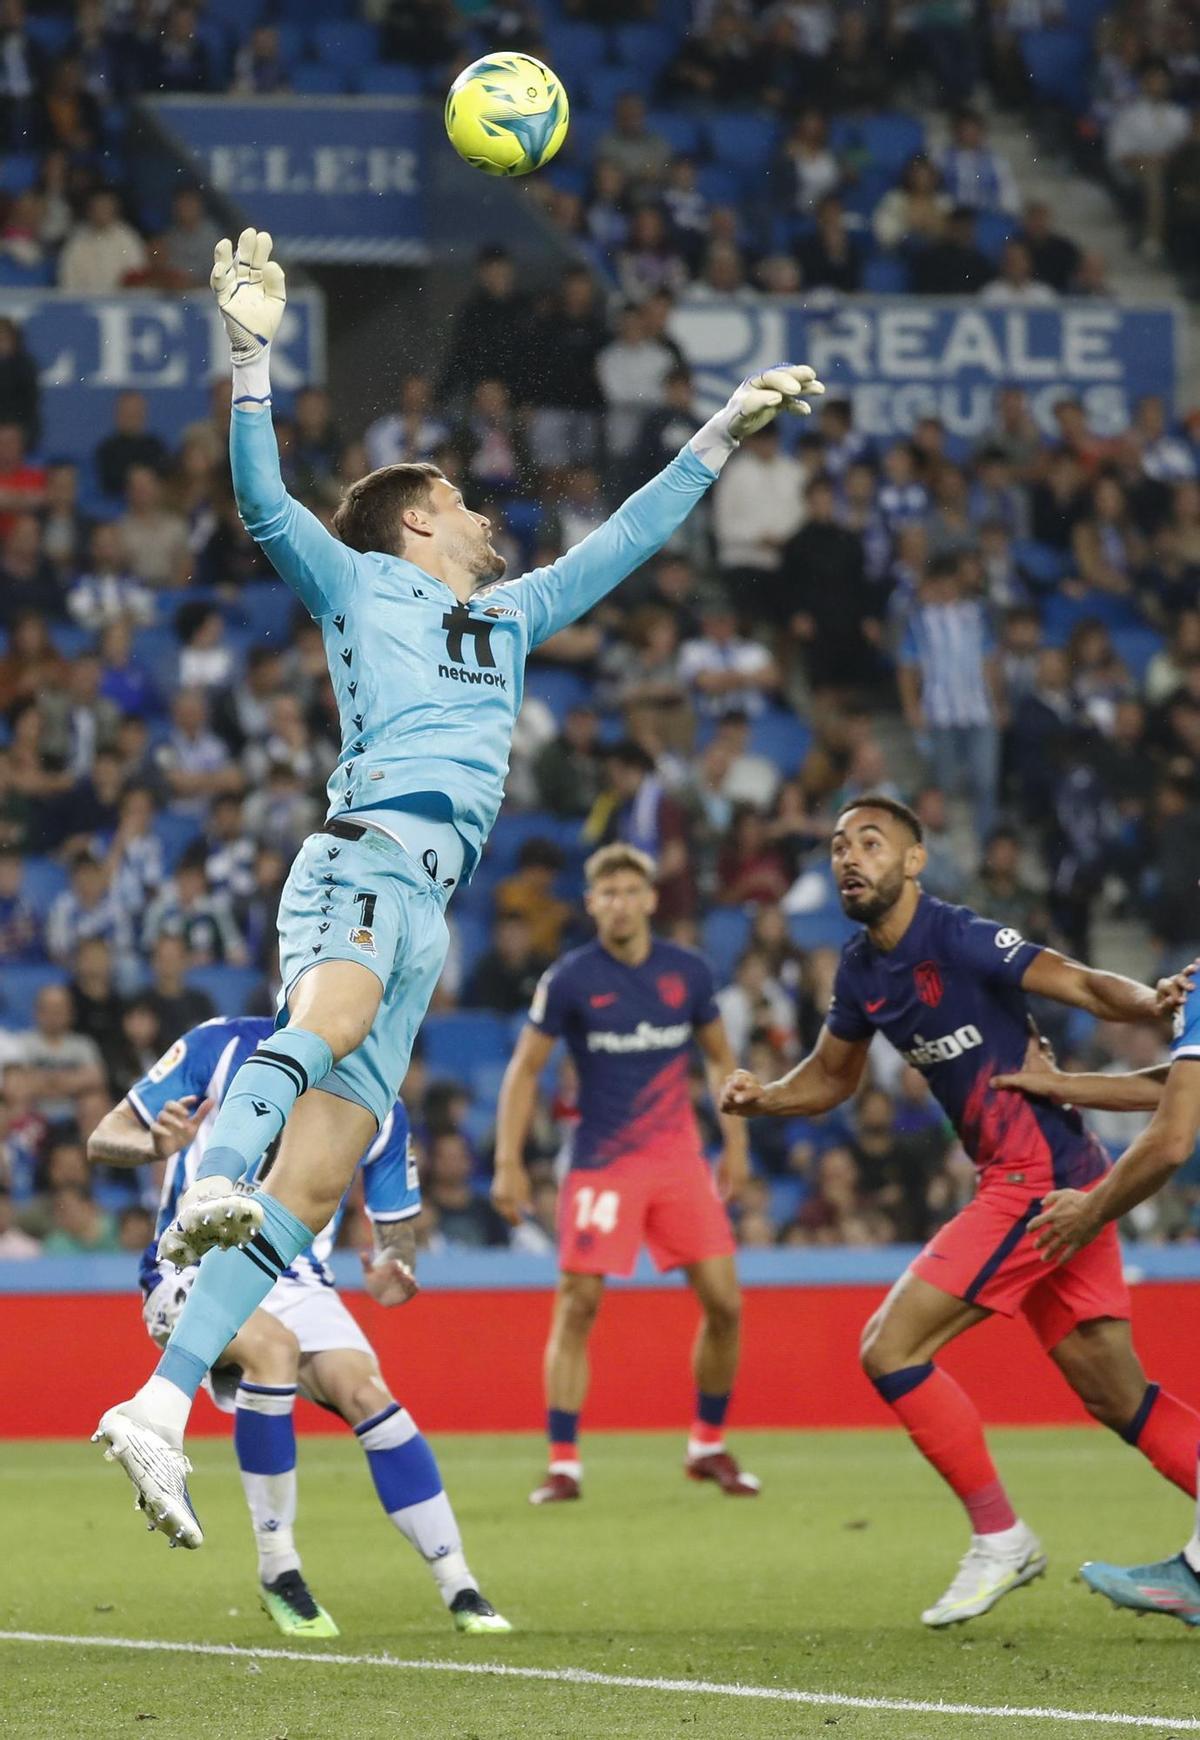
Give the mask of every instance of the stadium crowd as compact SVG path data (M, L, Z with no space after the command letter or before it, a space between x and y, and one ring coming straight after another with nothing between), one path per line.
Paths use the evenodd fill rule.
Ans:
M775 1075L815 1038L845 932L823 861L833 816L849 795L883 787L915 801L928 834L930 890L1086 956L1097 914L1144 924L1146 974L1200 952L1200 454L1196 426L1146 397L1126 435L1103 438L1065 395L1047 436L1017 386L999 392L991 431L971 445L928 417L903 441L868 441L835 397L794 446L767 431L730 462L713 496L657 561L532 665L502 821L478 877L450 906L455 946L406 1091L421 1147L427 1243L500 1244L510 1235L486 1201L495 1090L513 1031L546 964L588 931L580 909L581 860L595 843L625 837L659 858L663 930L706 949L736 1051L752 1068ZM227 470L228 388L217 384L208 416L165 441L138 392L124 393L89 462L68 463L43 449L38 374L16 321L0 322L0 1257L142 1247L156 1181L139 1173L89 1172L81 1143L102 1114L183 1030L214 1013L267 1012L276 988L274 909L294 846L322 815L337 723L320 638L240 528ZM602 28L607 51L580 113L575 158L540 191L585 257L532 304L502 249L482 253L438 374L412 374L365 428L340 428L323 388L301 389L276 417L288 486L326 517L346 482L392 459L433 459L493 518L514 571L571 547L683 443L699 420L689 361L670 330L679 291L746 296L805 287L968 291L1017 306L1100 288L1100 270L1021 197L975 110L957 110L950 149L934 161L907 116L871 131L884 96L877 28L901 77L1016 99L1029 85L1018 35L1060 24L1067 7L1017 0L990 9L990 35L971 33L972 6L701 5L666 28L637 6L577 4L563 20L514 4L480 17L430 1L393 5L325 44L371 42L375 88L437 80L479 33L568 58ZM196 190L181 187L168 215L122 211L120 140L137 89L315 90L336 66L294 22L233 30L234 9L98 5L25 18L20 0L1 0L0 129L9 146L0 282L60 284L85 295L131 285L177 289L206 279L215 229ZM882 1057L850 1115L820 1124L752 1125L755 1178L736 1220L745 1245L867 1243L924 1238L970 1195L972 1172L917 1075ZM711 154L698 107L712 91L756 92L767 68L777 115L743 136L775 168L768 210ZM531 1144L536 1214L514 1242L549 1249L556 1154L574 1113L566 1068L543 1095ZM1149 1063L1144 1036L1051 1026L1061 1056L1109 1068ZM1190 1174L1140 1222L1147 1237L1200 1236L1200 1195ZM1101 24L1097 46L1120 42L1149 27L1136 6ZM633 81L619 34L644 51ZM696 1076L697 1107L713 1143L717 1132ZM336 88L370 88L347 62ZM1109 1119L1101 1131L1115 1152L1127 1131ZM1170 8L1177 43L1191 9Z

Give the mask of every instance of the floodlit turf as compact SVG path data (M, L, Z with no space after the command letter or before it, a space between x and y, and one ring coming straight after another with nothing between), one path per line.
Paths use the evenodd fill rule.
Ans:
M833 1735L860 1740L1019 1740L1127 1733L1180 1734L1167 1718L1200 1715L1200 1640L1173 1622L1115 1614L1072 1579L1085 1556L1138 1557L1175 1549L1187 1531L1189 1508L1133 1454L1095 1431L995 1433L995 1444L1018 1506L1042 1534L1052 1560L1049 1577L967 1628L930 1636L916 1616L948 1579L966 1542L957 1508L899 1435L740 1433L736 1447L765 1483L760 1500L730 1500L681 1478L679 1438L595 1435L587 1444L587 1496L581 1504L535 1512L524 1502L542 1455L532 1438L446 1438L436 1445L482 1588L519 1629L510 1639L456 1637L423 1569L379 1514L360 1453L348 1437L301 1442L299 1540L313 1589L341 1626L341 1638L303 1652L506 1665L870 1697L1164 1717L1149 1727L809 1705L698 1692L475 1676L366 1664L326 1665L0 1641L0 1733L8 1740L140 1735L150 1740L466 1740L796 1736ZM249 1530L229 1445L200 1441L192 1487L209 1542L199 1553L172 1552L133 1518L128 1482L87 1444L0 1445L0 1630L294 1649L257 1609Z

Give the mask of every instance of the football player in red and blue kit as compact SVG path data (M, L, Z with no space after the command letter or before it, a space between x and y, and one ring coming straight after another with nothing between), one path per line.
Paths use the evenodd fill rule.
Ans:
M964 909L928 897L918 883L925 861L920 821L907 807L884 796L858 798L839 818L832 842L832 863L844 911L865 926L844 948L825 1025L813 1053L782 1080L764 1086L744 1070L731 1077L722 1096L723 1109L744 1115L818 1115L850 1099L862 1080L872 1039L879 1031L925 1076L979 1170L977 1196L922 1251L865 1328L863 1368L920 1450L961 1498L971 1522L972 1542L950 1587L921 1618L935 1628L975 1617L1046 1569L1041 1543L1014 1512L990 1456L977 1410L958 1384L932 1361L942 1347L992 1314L1022 1315L1090 1413L1140 1450L1167 1479L1194 1494L1198 1414L1147 1380L1131 1342L1129 1301L1115 1228L1110 1226L1062 1267L1045 1265L1030 1230L1046 1196L1061 1188L1089 1192L1109 1170L1106 1154L1073 1109L1033 1100L995 1084L993 1077L1021 1069L1031 1039L1024 992L1046 996L1109 1021L1163 1021L1187 991L1183 979L1166 981L1155 991L1116 975L1089 969Z
M654 861L629 845L615 844L595 852L586 865L587 905L598 939L566 956L544 976L504 1080L499 1100L493 1197L499 1211L516 1224L529 1205L529 1182L522 1158L540 1076L557 1041L565 1042L579 1078L579 1121L573 1132L558 1213L561 1275L545 1362L551 1466L546 1480L530 1497L538 1505L581 1496L578 1420L588 1382L587 1344L608 1275L629 1275L645 1243L658 1269L682 1268L704 1313L693 1356L697 1396L685 1467L690 1478L714 1480L727 1495L753 1496L760 1486L724 1448L724 1422L739 1356L740 1296L734 1260L735 1243L724 1203L737 1195L748 1173L745 1129L735 1117L722 1117L724 1149L713 1173L705 1158L692 1108L689 1075L695 1044L703 1052L714 1094L735 1062L715 1002L712 974L700 954L654 938L650 925L656 902Z

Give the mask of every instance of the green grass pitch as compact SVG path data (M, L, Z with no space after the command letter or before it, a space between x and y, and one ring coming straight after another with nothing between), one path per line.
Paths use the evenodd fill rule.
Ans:
M0 1640L0 1733L8 1740L141 1736L148 1740L487 1740L837 1736L837 1740L1022 1740L1140 1732L1165 1737L1200 1730L1199 1640L1173 1621L1116 1614L1073 1580L1086 1556L1133 1557L1175 1550L1188 1531L1189 1507L1136 1456L1096 1431L996 1432L995 1449L1020 1509L1041 1532L1052 1560L1048 1577L972 1625L932 1636L918 1622L919 1609L943 1588L966 1542L958 1508L898 1434L737 1433L737 1449L765 1483L761 1499L738 1502L682 1479L680 1437L599 1434L586 1441L588 1492L582 1504L534 1512L524 1500L541 1464L541 1443L529 1437L443 1438L436 1446L481 1586L519 1629L511 1638L463 1639L454 1634L424 1570L379 1513L361 1455L349 1437L301 1441L299 1541L312 1587L340 1624L341 1640L301 1651L553 1670L870 1698L1066 1710L1092 1716L1089 1721L784 1702L675 1687L638 1687L442 1672L356 1661L341 1665ZM252 1545L229 1443L200 1441L192 1489L209 1538L200 1553L172 1552L133 1517L128 1482L87 1444L0 1444L0 1630L198 1643L266 1650L291 1648L256 1606ZM1103 1713L1142 1717L1144 1726L1096 1722Z

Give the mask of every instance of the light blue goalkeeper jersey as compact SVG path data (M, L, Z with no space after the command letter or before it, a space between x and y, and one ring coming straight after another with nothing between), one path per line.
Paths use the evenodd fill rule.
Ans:
M445 585L402 557L349 550L284 490L269 412L234 410L231 421L231 464L237 502L244 526L321 627L342 724L340 758L328 785L330 817L404 800L409 806L455 826L465 845L465 876L471 873L499 811L528 652L580 617L664 544L715 480L715 474L687 446L661 473L626 501L606 523L550 566L488 586L464 606Z

